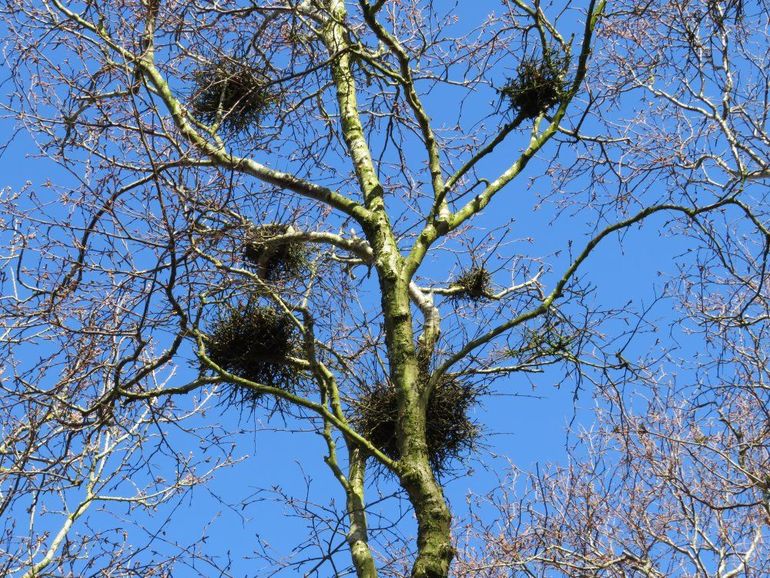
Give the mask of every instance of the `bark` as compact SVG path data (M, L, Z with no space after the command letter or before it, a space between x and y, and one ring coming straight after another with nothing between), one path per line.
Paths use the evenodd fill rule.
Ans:
M365 234L372 248L380 287L390 374L390 379L399 392L399 416L397 432L401 455L397 473L415 511L418 524L418 553L411 575L416 578L437 578L447 576L453 556L450 531L451 515L441 488L430 467L425 434L425 410L426 398L420 390L419 367L412 319L409 286L411 272L398 248L360 119L356 97L355 81L350 68L350 46L343 23L346 15L344 1L330 0L328 7L330 18L324 30L324 38L330 55L335 56L331 66L337 97L343 134L369 215L363 225ZM362 558L363 565L369 562Z
M412 570L412 578L443 578L447 576L455 553L451 541L451 514L440 486L435 479L427 460L427 454L423 456L415 456L405 461L400 479L402 485L406 490L416 513L418 525L418 554Z
M398 474L401 485L406 490L416 515L418 526L418 552L412 571L412 578L438 578L447 576L454 554L451 542L451 515L440 485L431 470L425 434L426 425L425 410L426 396L421 395L418 357L415 345L409 294L409 276L403 258L399 252L384 210L379 216L378 225L368 233L377 258L376 263L380 284L391 379L399 391L399 416L397 433L401 455Z
M350 451L350 462L347 495L347 509L350 520L347 539L356 573L358 578L376 578L377 570L368 543L367 523L366 519L364 493L365 471L365 463L366 457L362 450L355 448Z

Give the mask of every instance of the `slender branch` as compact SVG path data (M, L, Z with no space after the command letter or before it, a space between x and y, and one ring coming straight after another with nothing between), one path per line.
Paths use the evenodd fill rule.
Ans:
M250 158L239 157L228 152L220 145L212 143L201 134L189 120L185 109L181 103L174 95L167 81L153 63L154 51L148 50L138 57L112 40L104 29L65 7L59 0L50 0L63 15L96 35L110 48L122 56L127 62L135 64L146 80L163 101L174 123L187 141L219 165L251 175L262 181L324 203L354 218L360 224L367 222L369 217L368 211L351 199L329 188L306 181L294 175L270 168Z
M647 208L628 218L607 227L589 241L555 285L553 289L541 302L538 306L511 319L497 326L467 343L443 362L435 373L443 374L452 366L463 359L474 350L488 343L500 335L522 324L548 312L555 300L562 296L564 289L580 267L604 238L613 233L639 223L648 217L657 213L669 211L683 213L691 219L700 214L720 208L733 203L732 199L724 199L710 205L699 208L689 208L678 205L668 204L655 205Z

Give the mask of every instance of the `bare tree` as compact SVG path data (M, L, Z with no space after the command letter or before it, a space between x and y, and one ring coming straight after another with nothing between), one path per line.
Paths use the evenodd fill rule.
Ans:
M472 515L464 526L461 561L455 568L458 576L677 576L724 577L768 575L770 509L768 479L770 399L767 394L767 216L762 206L766 197L768 148L767 115L767 35L756 23L767 19L766 3L673 1L626 5L601 29L612 44L596 64L594 86L606 86L611 103L636 95L636 115L613 122L612 141L597 142L598 154L584 156L573 168L590 171L596 181L620 185L615 204L633 208L663 194L676 203L731 201L723 210L665 228L669 234L691 239L664 286L666 300L677 308L668 333L673 342L652 344L645 370L635 364L603 377L594 397L598 410L591 429L576 429L568 465L527 473L513 466L498 490L473 502L493 506L498 516Z
M230 565L201 549L146 535L150 559L120 531L165 506L171 517L182 496L238 460L236 436L206 413L214 398L247 416L257 413L323 438L326 464L346 498L342 511L274 490L310 528L297 561L264 556L277 568L313 575L448 577L456 552L451 515L441 478L478 445L479 428L468 412L499 378L559 370L578 384L595 385L599 421L572 468L533 474L524 507L502 509L502 533L475 519L454 571L459 575L669 575L680 571L725 576L761 574L766 528L766 407L762 387L768 235L763 186L768 174L766 38L749 25L766 7L716 1L535 3L502 0L474 23L455 17L459 7L397 0L224 1L120 0L99 3L46 0L5 4L6 52L14 92L6 108L36 139L44 156L58 164L59 178L3 196L2 266L3 432L0 471L4 516L0 562L8 575L168 575L183 564L199 575L230 575ZM697 386L668 382L660 372L677 363L669 346L633 360L634 337L644 342L645 314L593 306L586 264L598 247L652 219L696 248L681 259L681 277L667 284L668 299L681 295L677 327L703 327L710 347L691 365ZM569 231L558 250L529 251L505 214L524 220L525 171L549 180L556 222ZM391 512L394 522L371 524L379 499L377 480L393 481L410 510ZM96 503L107 515L128 504L128 521L100 519L71 545ZM417 538L402 535L398 518L414 514ZM637 411L641 391L649 391L647 413ZM645 102L636 117L627 118L629 102ZM634 500L605 500L619 490ZM339 566L344 545L353 565Z
M655 382L621 402L619 390L608 390L605 402L619 411L602 413L593 430L582 432L567 466L529 473L512 468L495 493L473 499L475 504L494 507L497 516L471 515L461 535L461 554L453 572L458 576L560 575L579 576L687 576L712 577L761 576L768 574L768 498L767 481L768 447L766 388L760 383L747 386L742 381L720 384L720 391L704 393L704 384L676 388Z

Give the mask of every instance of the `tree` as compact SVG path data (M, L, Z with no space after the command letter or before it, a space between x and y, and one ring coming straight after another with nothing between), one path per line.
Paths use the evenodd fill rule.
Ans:
M764 189L768 171L766 37L749 26L767 7L732 1L568 2L564 6L501 0L482 22L430 2L311 0L268 3L123 0L106 3L47 1L10 3L3 8L14 98L7 107L61 169L60 183L6 194L2 291L3 403L2 488L4 573L11 575L73 574L168 575L178 563L208 563L198 576L230 571L198 547L143 558L122 532L237 461L232 432L205 413L217 398L247 419L256 414L312 430L325 440L325 462L346 498L340 519L356 576L399 574L380 554L388 534L368 527L372 479L396 485L416 518L416 542L401 544L411 577L447 577L457 549L442 480L478 443L479 429L468 410L505 377L560 371L578 386L596 385L598 443L576 452L574 469L531 478L535 506L503 512L513 536L473 533L454 572L657 576L676 571L684 547L666 525L681 522L709 545L683 554L704 573L718 559L720 576L749 574L767 533L766 462L767 444L763 341L768 243ZM679 365L669 344L650 343L646 312L596 307L585 266L601 247L649 222L682 241L681 276L665 285L667 300L683 296L671 325L702 332L707 346L691 365L694 387L669 382L660 371ZM528 170L548 179L555 228L568 231L545 254L529 253L506 217L529 218L521 193ZM68 537L93 502L113 516L126 503L129 520L94 522L92 549L80 554ZM339 574L337 548L330 543L320 556L292 567L306 573ZM491 563L475 560L473 547L488 538L503 554ZM52 512L54 500L62 502L62 523L54 533L36 511ZM641 498L632 504L599 500L614 487ZM595 473L604 459L625 476L618 485ZM556 520L547 512L573 502L592 506L587 520L565 506ZM672 512L685 496L697 503L682 521ZM638 390L650 391L649 412L638 417ZM732 474L713 478L716 457ZM718 520L703 527L700 507ZM642 490L663 479L660 494ZM309 503L300 503L302 515L315 516ZM738 504L723 496L755 496Z

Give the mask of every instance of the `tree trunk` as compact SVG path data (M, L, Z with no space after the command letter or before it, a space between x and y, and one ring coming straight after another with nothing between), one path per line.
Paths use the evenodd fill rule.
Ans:
M368 240L373 250L380 288L388 354L390 378L399 393L399 415L397 431L402 466L398 474L416 514L418 525L418 552L412 573L414 577L436 578L447 576L453 553L450 534L451 516L442 491L431 470L425 436L425 403L421 394L419 368L414 339L409 292L409 278L396 242L386 209L381 187L375 170L358 111L355 82L350 66L350 44L343 24L346 14L344 0L330 0L327 6L331 17L324 29L324 40L332 58L331 69L337 92L342 130L369 216L366 223L362 223Z
M401 485L406 489L416 514L418 525L418 552L412 571L412 578L445 578L448 574L450 565L454 556L454 549L451 542L451 514L440 486L436 481L425 454L424 459L407 459L400 477Z
M418 552L412 571L412 578L442 578L447 576L454 552L451 540L451 514L441 488L430 466L426 437L425 396L421 395L420 367L415 345L407 276L402 259L384 212L379 226L370 237L377 260L377 268L381 290L391 380L399 392L399 415L397 432L400 454L399 480L407 493L416 515L418 526Z

